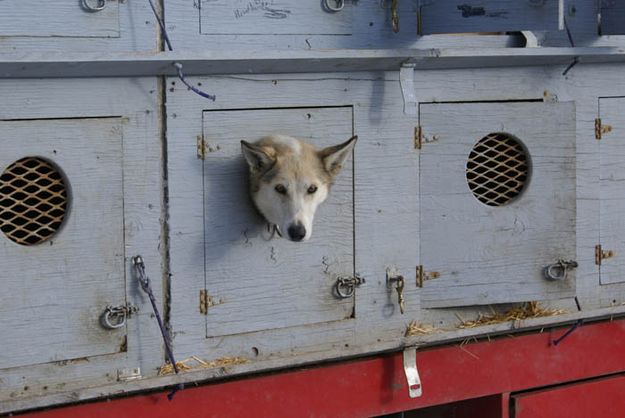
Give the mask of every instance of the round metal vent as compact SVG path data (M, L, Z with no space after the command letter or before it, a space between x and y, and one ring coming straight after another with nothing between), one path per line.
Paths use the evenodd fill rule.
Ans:
M475 144L469 156L466 169L466 175L468 184L475 197L484 204L491 206L500 206L509 202L521 193L528 178L528 156L520 142L510 135L503 133L491 133Z
M67 208L67 189L61 173L49 162L43 159L35 157L25 157L11 164L0 176L0 229L6 236L17 244L26 245L33 245L38 244L52 237L62 224Z

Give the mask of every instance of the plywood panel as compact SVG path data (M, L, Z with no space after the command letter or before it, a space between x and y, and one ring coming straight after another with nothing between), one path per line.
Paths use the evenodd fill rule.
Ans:
M100 316L107 305L120 305L126 302L125 282L122 165L122 132L119 118L83 119L20 121L0 121L0 140L3 150L0 160L0 166L4 167L26 156L42 156L57 165L64 175L69 188L69 209L60 231L42 244L30 246L18 245L0 233L0 257L3 266L0 275L3 288L0 306L0 328L9 344L3 344L0 354L0 368L14 367L121 352L127 329L106 330L100 326Z
M353 298L339 299L333 295L333 285L339 275L353 275L353 179L351 163L346 164L333 187L329 199L321 205L316 215L311 240L299 244L266 232L266 226L251 204L246 185L247 167L241 154L240 139L252 141L273 133L280 133L304 139L320 148L343 142L352 136L352 107L338 107L334 108L319 108L218 111L204 111L204 134L209 151L204 166L205 248L206 276L206 288L215 305L209 308L207 319L207 337L217 336L347 319L352 316L354 304Z
M527 30L558 30L560 23L560 0L532 1L500 0L459 2L450 0L421 0L419 10L419 33L423 35L443 33L480 32L505 32Z
M352 3L348 1L344 2L344 9L338 12L325 11L320 1L307 2L296 0L278 0L260 1L238 0L202 0L200 11L201 33L217 35L231 34L252 35L351 35L351 21Z
M27 0L1 0L0 5L0 36L57 37L120 37L119 10L119 4L117 0L107 1L104 9L97 12L90 12L84 9L79 0L63 0L49 1ZM89 0L93 6L97 5L98 0Z
M427 282L422 292L422 304L427 307L462 306L560 298L575 294L574 271L564 281L548 281L543 276L543 268L560 259L575 260L575 112L572 103L547 104L541 103L493 103L488 104L425 104L420 107L420 118L425 140L420 158L421 218L421 262L427 272L435 270L441 277ZM478 201L469 188L466 173L467 161L475 143L492 132L505 132L513 135L526 147L530 160L529 179L519 197L501 206L490 206Z

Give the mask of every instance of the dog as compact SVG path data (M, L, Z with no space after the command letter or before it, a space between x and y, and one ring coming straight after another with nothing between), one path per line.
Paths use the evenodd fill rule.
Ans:
M317 208L327 197L334 180L341 170L344 163L352 152L357 140L357 135L341 144L317 150L313 145L292 137L283 135L271 135L253 143L241 141L242 153L249 167L249 182L251 196L255 206L269 224L274 224L280 236L285 236L292 241L297 242L309 240L312 233L314 216Z

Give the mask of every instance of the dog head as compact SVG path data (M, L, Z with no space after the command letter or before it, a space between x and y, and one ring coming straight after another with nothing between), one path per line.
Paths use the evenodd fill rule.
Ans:
M269 223L275 224L284 236L293 241L305 241L311 237L314 216L317 208L327 197L331 186L335 178L341 170L343 164L352 151L357 139L356 135L342 144L321 149L317 149L309 144L288 136L274 135L252 143L241 141L243 155L249 166L251 196L256 207Z

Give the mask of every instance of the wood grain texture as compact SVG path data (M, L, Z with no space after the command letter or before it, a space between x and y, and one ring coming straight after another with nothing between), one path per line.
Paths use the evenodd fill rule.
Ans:
M159 43L158 26L147 0L136 2L117 0L106 0L106 6L102 11L90 13L84 10L81 5L81 0L59 0L52 2L42 2L35 0L1 0L0 5L0 55L6 58L18 58L30 53L42 52L47 53L85 52L140 51L157 51ZM91 5L97 4L97 0L88 0Z
M15 367L119 352L127 330L105 330L100 325L100 316L107 305L120 305L126 302L123 250L122 132L119 118L104 119L85 119L0 122L1 141L4 145L0 166L5 167L24 156L40 156L54 163L63 173L70 189L69 211L60 230L51 238L42 244L30 246L17 245L5 236L0 236L0 257L3 261L5 295L10 295L0 306L0 328L9 332L0 352L0 368ZM85 154L79 159L75 158L76 153Z
M246 51L263 50L307 50L359 48L411 48L415 47L428 48L453 45L463 47L474 45L497 47L519 45L517 36L502 36L422 37L417 35L417 20L418 0L399 1L398 9L400 24L399 34L392 31L390 1L346 1L344 9L336 13L325 13L321 1L305 2L298 0L246 1L204 0L200 3L181 0L165 0L165 8L170 36L180 44L182 49L199 51L219 45L219 49L226 47ZM280 9L276 13L265 9Z
M420 121L426 142L420 152L421 168L421 261L426 271L437 271L441 277L425 284L422 295L424 307L441 307L475 305L558 298L574 295L575 278L572 271L566 281L546 281L542 268L560 259L571 260L575 258L575 113L573 104L546 104L538 103L500 104L424 104L420 106ZM526 147L531 169L528 182L518 198L502 206L488 206L478 201L469 188L465 173L468 157L475 143L493 132L503 132L513 135Z
M57 37L91 37L112 38L120 36L119 19L119 1L107 1L104 9L98 12L89 12L81 7L80 1L66 0L51 2L42 2L35 0L2 0L0 4L0 36Z
M253 1L245 0L200 0L200 33L210 35L297 35L351 35L351 18L353 3L345 2L344 8L339 12L325 11L319 2L295 2L286 0Z

